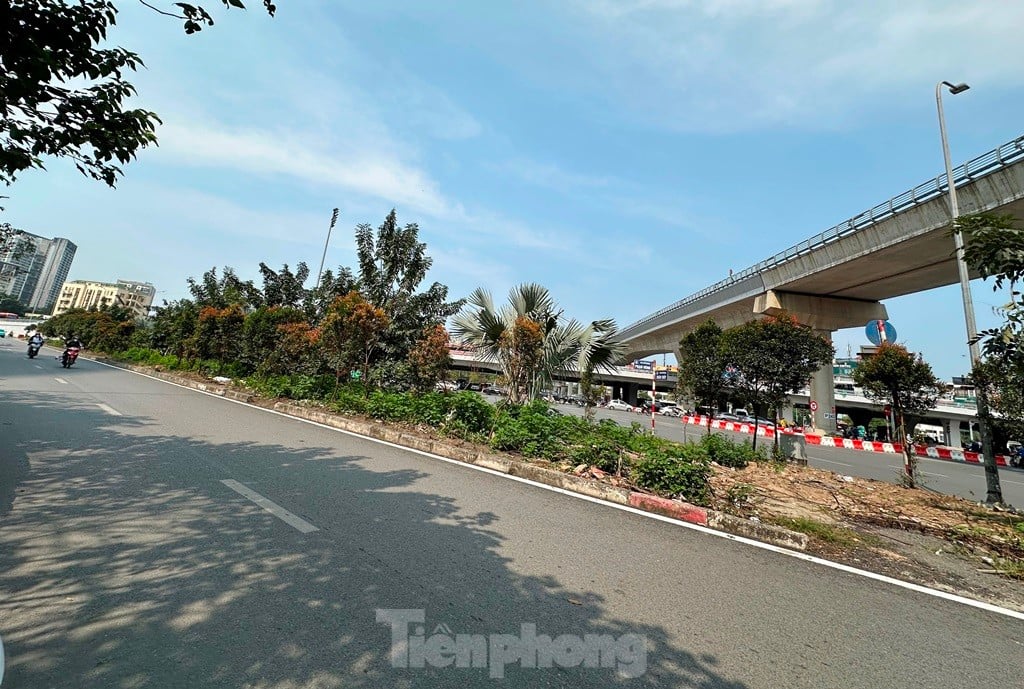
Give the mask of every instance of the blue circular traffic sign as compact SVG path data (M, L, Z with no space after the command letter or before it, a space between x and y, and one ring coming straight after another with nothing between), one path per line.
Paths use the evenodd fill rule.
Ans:
M879 346L884 343L895 343L897 339L897 332L893 325L887 320L872 320L867 323L865 330L866 336L872 344Z

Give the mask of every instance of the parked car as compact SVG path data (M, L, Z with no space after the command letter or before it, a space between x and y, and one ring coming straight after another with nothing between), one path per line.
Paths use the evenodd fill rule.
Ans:
M466 389L470 391L483 392L483 385L480 383L469 383L466 388Z
M627 411L631 412L634 411L634 407L623 401L619 399L615 399L608 403L606 407L608 409L614 410Z
M459 384L454 381L439 381L436 385L436 389L439 391L457 391L459 388Z

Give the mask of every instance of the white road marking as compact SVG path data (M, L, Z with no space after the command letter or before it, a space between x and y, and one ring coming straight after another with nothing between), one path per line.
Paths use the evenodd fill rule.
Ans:
M497 477L534 486L541 489L659 521L779 554L937 598L1024 621L1024 612L1017 611L864 570L797 551L678 520L625 505L616 504L561 488L540 483L487 468L454 460L438 455L337 428L313 421L292 416L279 411L224 397L211 393L103 362L91 360L97 364L235 404L366 441L390 447L468 469L490 474Z
M40 365L37 364L36 363L35 368L40 369L44 368Z
M1009 483L1017 485L1024 485L1024 482L1015 481L1007 479L1000 477L1001 482L1005 483Z
M844 466L856 466L848 463L829 460L819 458L809 458L814 461L818 461L833 464Z
M68 384L68 381L64 380L64 379L59 377L55 377L55 379L58 383L66 385Z
M97 403L96 406L107 413L113 416L122 416L122 413L118 411L106 404L102 403Z
M272 514L302 533L310 533L320 529L311 524L233 479L221 480L223 484L242 495L266 511Z

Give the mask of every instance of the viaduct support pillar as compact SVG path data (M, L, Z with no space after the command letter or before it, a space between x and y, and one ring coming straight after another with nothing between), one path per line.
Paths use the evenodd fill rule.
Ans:
M831 333L836 330L863 326L873 320L885 320L888 316L884 305L877 302L769 290L755 298L754 313L772 316L787 314L795 318L800 323L813 328L816 333L831 341ZM812 412L813 426L830 433L836 430L835 394L832 361L827 364L815 373L810 383L810 400L816 403L817 410Z
M817 370L810 381L810 398L812 410L811 414L813 427L828 433L836 432L836 412L833 363L829 361L826 365ZM816 334L831 342L831 331L815 329Z

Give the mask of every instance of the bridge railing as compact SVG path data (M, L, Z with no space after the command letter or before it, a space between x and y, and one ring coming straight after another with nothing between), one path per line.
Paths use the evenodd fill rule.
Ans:
M688 305L738 282L778 266L842 238L871 226L932 199L945 193L948 183L944 173L795 245L706 288L672 304L624 328L624 333L641 327L678 308ZM954 184L959 186L992 173L1024 158L1024 135L963 164L953 170Z

